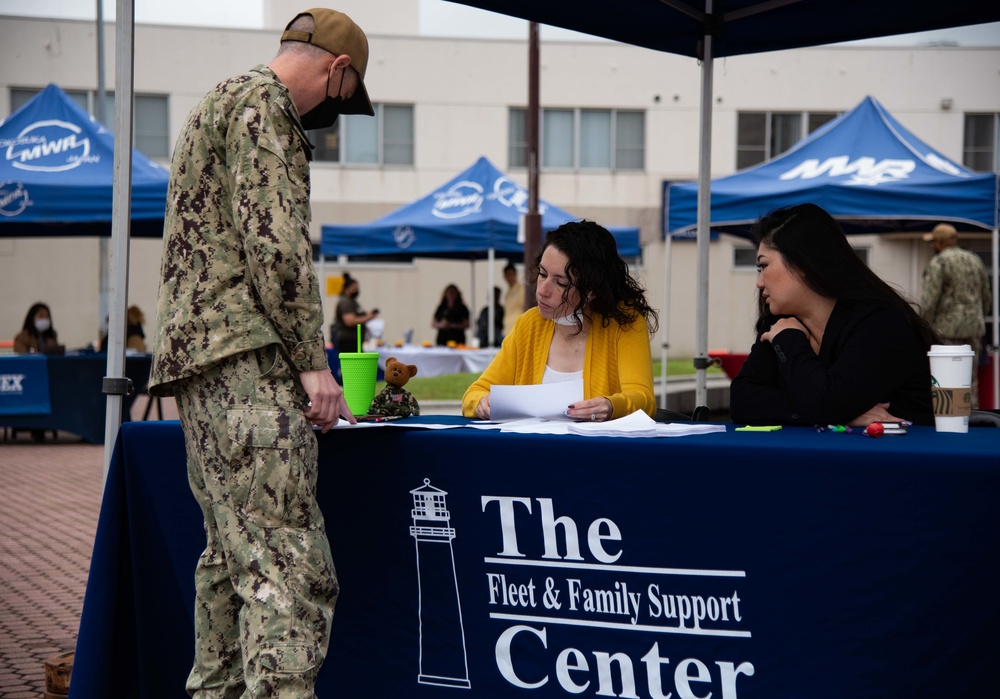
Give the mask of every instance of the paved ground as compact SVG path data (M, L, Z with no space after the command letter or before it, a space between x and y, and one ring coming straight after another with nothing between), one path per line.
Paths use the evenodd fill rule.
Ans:
M45 443L34 443L28 433L21 432L14 441L0 442L0 652L0 699L42 699L45 688L45 660L75 649L77 635L100 508L102 486L103 446L83 443L78 437L61 431L54 441L50 432ZM176 419L176 411L171 400L163 400L164 418ZM140 417L145 406L141 396L133 408L133 416Z
M16 442L0 443L0 492L4 495L0 508L0 697L7 699L41 699L45 686L44 664L48 658L74 650L100 505L104 447L81 443L78 438L61 432L58 440L35 444L23 433Z

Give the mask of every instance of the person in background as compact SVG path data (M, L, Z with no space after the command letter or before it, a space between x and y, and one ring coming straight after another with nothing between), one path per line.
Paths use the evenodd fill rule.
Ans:
M503 335L502 333L505 314L505 309L501 302L502 300L502 290L498 287L493 287L493 294L494 322L494 337L492 346L500 347ZM477 320L477 335L480 347L484 348L491 346L489 339L489 306L484 306Z
M909 303L865 265L854 252L837 222L823 209L813 204L802 204L772 211L756 222L750 231L757 246L758 319L756 323L756 340L743 367L731 385L730 414L733 421L754 424L866 426L873 422L906 420L923 425L933 424L929 362L926 354L936 335Z
M32 305L27 313L20 332L14 338L14 352L18 354L45 353L58 353L63 351L64 347L59 344L57 334L53 326L51 312L47 304L39 302Z
M126 335L125 340L126 350L142 353L146 353L145 336L143 327L145 319L144 315L140 308L136 305L128 306L127 313ZM103 352L107 352L108 348L108 334L104 333L97 351Z
M658 316L646 301L642 287L630 274L626 263L619 257L614 236L602 226L590 221L568 222L548 233L534 267L537 306L522 313L486 371L466 391L463 397L463 416L490 419L490 388L494 385L529 385L583 379L584 398L568 407L567 416L581 420L604 421L641 410L652 416L655 412L650 337L657 330Z
M512 331L515 320L525 311L525 289L519 280L516 268L512 263L508 263L503 271L504 278L508 286L503 298L504 310L504 318L501 339Z
M203 514L206 545L194 569L194 662L185 687L192 697L315 697L314 684L327 654L339 587L323 515L317 501L318 445L314 427L326 432L342 418L356 422L329 367L322 330L323 306L310 243L310 145L306 130L331 126L340 114L375 114L363 82L369 55L366 35L347 15L319 7L297 14L285 29L273 61L218 83L193 109L181 129L174 151L168 188L150 395L174 395L186 445L188 481Z
M332 334L333 343L337 352L359 353L357 331L358 325L362 326L362 338L364 338L364 324L378 316L380 310L376 308L369 312L364 311L357 300L360 290L358 281L345 272L343 276L343 287L341 295L335 310L335 316Z
M972 375L972 409L978 409L978 371L982 354L982 339L985 333L985 319L991 308L992 297L987 271L979 256L958 246L958 231L950 224L943 223L936 225L931 234L924 236L924 240L932 243L935 253L924 273L921 303L921 315L940 336L941 345L970 345L975 353Z
M436 344L440 346L444 346L451 342L462 345L466 342L466 330L470 325L470 313L462 298L461 293L456 285L450 284L444 290L440 303L435 312L432 323L432 327L438 330Z

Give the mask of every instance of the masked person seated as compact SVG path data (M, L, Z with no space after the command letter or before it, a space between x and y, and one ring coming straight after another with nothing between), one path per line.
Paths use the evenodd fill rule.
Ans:
M743 367L731 385L730 414L733 421L754 424L829 425L866 426L873 422L905 420L924 425L933 424L929 362L926 354L936 335L908 302L866 266L854 252L837 222L824 210L812 203L774 210L757 221L750 232L757 246L758 319L756 325L756 340Z
M600 422L642 410L651 416L655 413L650 337L657 327L657 313L646 302L643 289L631 275L625 262L619 257L614 237L604 228L591 221L568 222L548 233L532 272L535 279L537 306L519 316L497 355L478 380L469 387L463 396L463 416L490 419L490 386L543 384L583 378L584 398L569 406L566 414L572 418Z
M14 337L14 352L18 354L44 353L49 354L60 354L65 351L65 347L59 343L57 334L53 326L51 313L47 304L39 302L31 306L26 316L21 331Z

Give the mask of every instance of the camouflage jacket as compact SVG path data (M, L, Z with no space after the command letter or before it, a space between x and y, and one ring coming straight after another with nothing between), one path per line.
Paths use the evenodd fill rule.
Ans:
M202 372L222 358L275 343L282 345L292 364L300 371L322 369L328 366L322 334L322 301L311 254L309 161L312 152L287 89L267 66L258 66L249 72L218 84L191 112L175 147L168 190L160 284L150 386L154 394L169 395L171 382Z
M985 315L990 311L991 295L988 277L984 264L976 254L955 246L949 246L933 257L924 273L922 297L921 301L922 315L943 338L979 338L985 333Z

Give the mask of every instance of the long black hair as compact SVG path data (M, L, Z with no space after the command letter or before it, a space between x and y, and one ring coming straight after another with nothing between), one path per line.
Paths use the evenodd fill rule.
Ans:
M42 338L46 340L52 340L56 338L51 310L47 304L39 302L32 305L27 312L22 328L25 331L33 338ZM49 329L41 333L36 329L34 324L35 316L39 310L44 310L47 312L50 320L50 325Z
M605 328L613 320L623 326L631 325L640 316L645 320L652 334L658 329L658 314L646 301L643 287L630 275L627 264L619 256L615 239L607 229L592 221L584 220L567 222L548 233L531 271L531 280L536 283L542 254L551 245L568 257L566 273L580 297L574 312L581 330L586 307L602 316Z
M761 217L752 227L750 232L755 245L765 244L779 253L786 265L799 274L809 288L825 297L853 301L880 300L898 309L919 334L926 348L937 341L937 337L930 325L920 317L911 304L870 269L855 253L838 223L828 212L811 202L777 209ZM770 312L758 289L758 316L755 330L759 338L778 318Z

